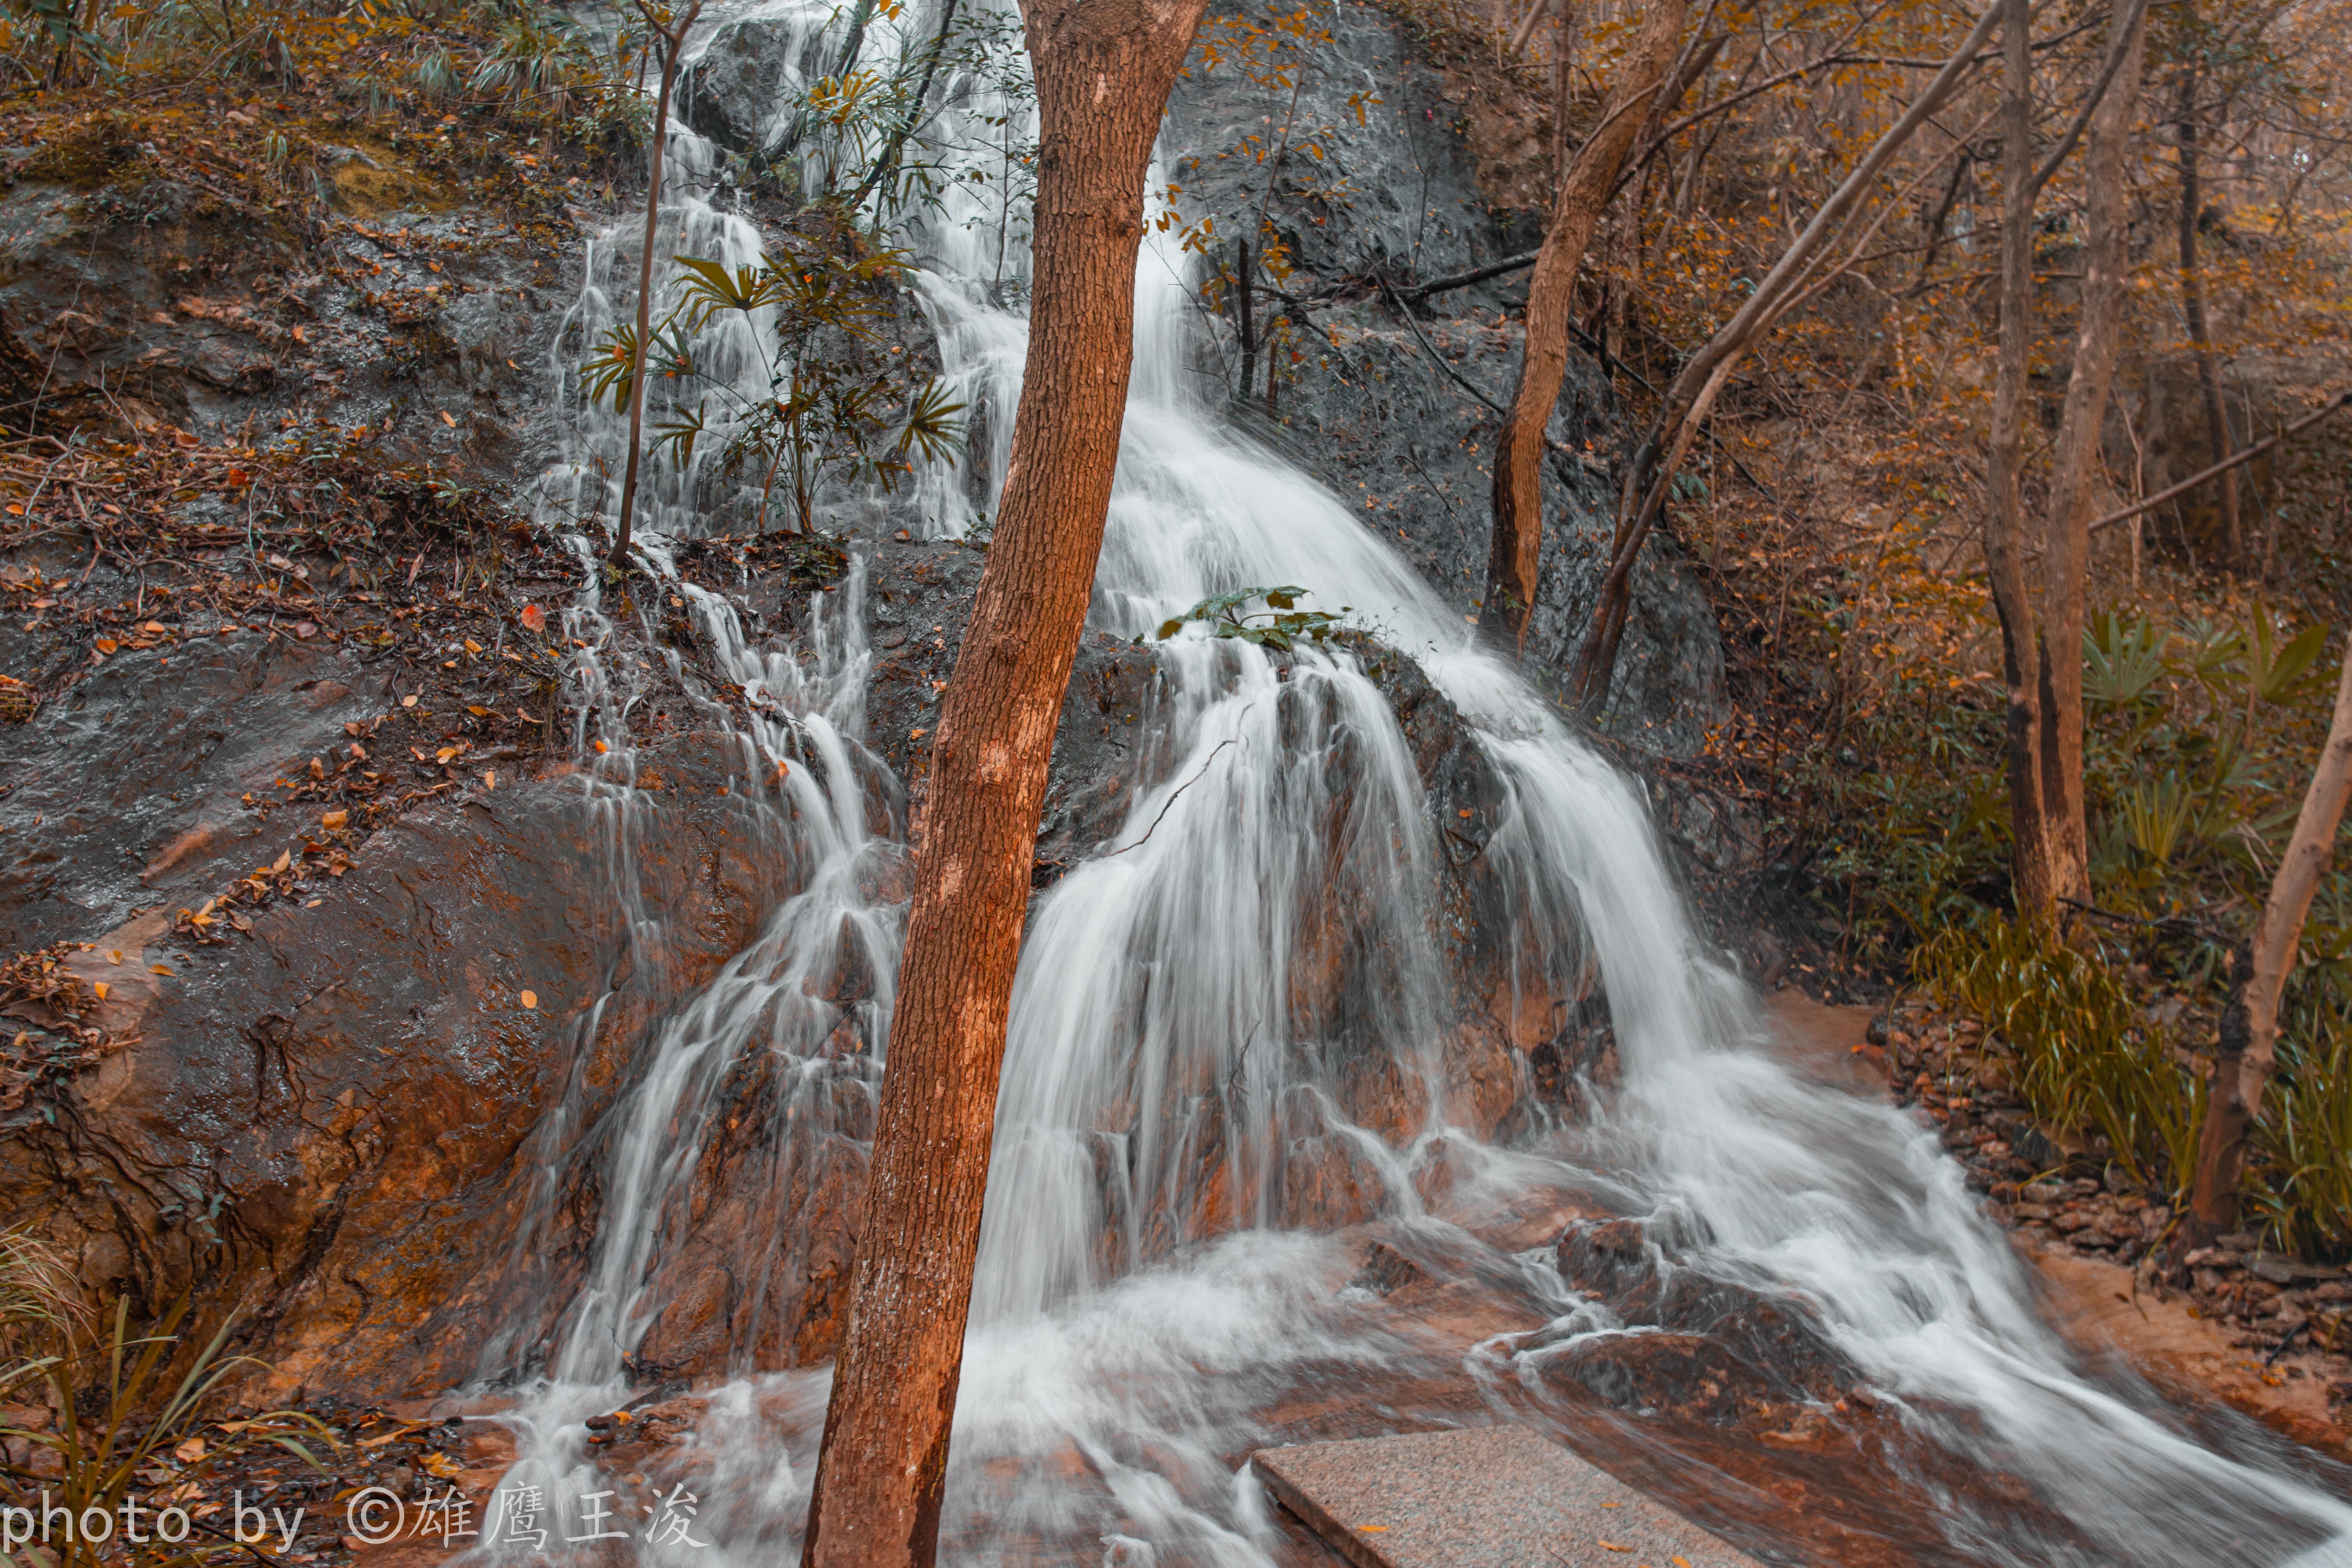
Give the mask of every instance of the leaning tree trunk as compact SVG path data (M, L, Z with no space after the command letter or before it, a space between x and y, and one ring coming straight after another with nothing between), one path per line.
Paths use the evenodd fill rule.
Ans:
M2089 237L2081 314L2056 447L2045 524L2040 763L2045 844L2055 897L2090 900L2083 759L2082 652L2089 534L2104 427L2119 343L2122 304L2129 270L2129 216L2126 164L2137 102L2145 38L2145 6L2131 0L2118 0L2114 25L2123 58L2091 118L2084 174Z
M997 528L937 733L843 1347L835 1369L803 1554L806 1568L888 1568L933 1561L1013 985L1031 884L1035 833L1054 737L1095 574L1119 444L1133 350L1134 282L1147 164L1164 106L1205 0L1033 0L1024 13L1041 116L1030 342Z
M1493 472L1493 535L1479 628L1484 643L1515 662L1521 657L1538 584L1542 530L1541 475L1549 423L1565 375L1577 272L1601 215L1614 189L1620 167L1645 121L1643 110L1674 62L1685 17L1685 0L1654 0L1612 89L1601 120L1562 180L1550 221L1531 275L1520 380L1503 426ZM1554 111L1564 119L1568 107L1564 96Z
M2032 304L2033 160L2029 0L2000 0L2007 78L2001 110L2003 208L1996 384L1988 440L1984 542L1994 603L2001 633L2007 706L2005 759L2012 823L2013 891L2019 918L2047 926L2055 910L2042 788L2039 643L2026 581L2020 479Z
M2232 996L2221 1024L2219 1051L2200 1137L2189 1210L2179 1238L2183 1252L2237 1227L2239 1191L2250 1128L2258 1115L2274 1064L2279 1007L2285 980L2295 965L2300 934L2315 892L2330 864L2338 827L2352 791L2352 637L2348 636L2330 730L2251 944L2232 965Z

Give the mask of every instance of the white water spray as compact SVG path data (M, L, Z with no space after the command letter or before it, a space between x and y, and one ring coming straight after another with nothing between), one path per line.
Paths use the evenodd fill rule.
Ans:
M1433 846L1418 775L1386 697L1352 654L1289 657L1188 633L1163 647L1160 742L1170 759L1106 853L1073 870L1034 910L1018 981L950 1489L950 1552L985 1560L1028 1538L1230 1564L1267 1563L1278 1541L1256 1488L1231 1461L1278 1424L1271 1407L1304 1387L1396 1372L1421 1358L1346 1281L1354 1248L1294 1229L1318 1211L1284 1185L1303 1142L1342 1165L1374 1209L1501 1275L1517 1272L1555 1331L1495 1342L1479 1352L1541 1419L1540 1362L1577 1334L1617 1331L1536 1271L1423 1212L1416 1187L1440 1144L1485 1171L1483 1190L1600 1184L1546 1151L1482 1145L1444 1070L1448 1005L1428 899ZM1838 1348L1940 1442L2026 1479L2076 1536L2029 1551L1972 1534L1953 1545L1985 1561L2345 1563L2352 1510L2284 1470L2212 1452L2158 1411L2089 1379L2034 1312L2028 1277L1930 1137L1901 1114L1806 1084L1767 1055L1752 994L1702 952L1677 901L1642 799L1513 674L1468 647L1463 624L1413 572L1322 487L1230 434L1188 378L1184 258L1150 242L1139 264L1136 374L1097 586L1097 626L1139 633L1217 591L1298 582L1412 655L1473 724L1505 797L1485 854L1511 892L1527 994L1562 995L1597 962L1625 1069L1603 1131L1620 1205L1682 1239L1680 1264L1798 1301ZM746 801L778 846L780 900L755 943L649 1032L600 1126L604 1210L596 1253L530 1415L534 1457L566 1488L586 1489L578 1418L625 1396L622 1372L650 1324L677 1297L682 1183L705 1147L720 1083L753 1049L776 1052L785 1085L772 1112L818 1140L858 1135L836 1108L870 1097L895 966L898 857L856 729L865 694L861 607L855 584L827 605L808 650L754 646L725 602L697 591L696 606L734 679L770 698L774 715L741 730ZM788 1544L824 1403L821 1371L750 1375L719 1390L698 1437L727 1511L715 1525L727 1561L766 1561ZM1018 393L1025 325L995 305L999 243L978 195L958 187L916 237L923 292L951 383L996 412L994 447L969 456L992 496ZM737 258L753 237L689 193L680 200L680 246ZM1350 1063L1388 1073L1405 1122L1374 1130L1343 1115ZM612 469L610 421L583 412L575 516ZM936 471L918 490L940 532L970 523L966 475ZM1342 1014L1299 1005L1307 959L1356 965ZM659 490L647 559L693 525L691 477ZM592 595L585 715L619 703ZM874 978L854 1003L821 995L847 943ZM625 765L601 755L593 775L642 814ZM1320 948L1333 908L1349 910L1352 955ZM609 317L600 251L579 310ZM1001 111L964 82L956 114Z

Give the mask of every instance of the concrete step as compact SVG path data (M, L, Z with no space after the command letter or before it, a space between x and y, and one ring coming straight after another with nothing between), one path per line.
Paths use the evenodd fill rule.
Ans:
M1251 1458L1255 1471L1272 1496L1360 1568L1761 1568L1761 1564L1527 1426L1505 1426L1262 1449Z

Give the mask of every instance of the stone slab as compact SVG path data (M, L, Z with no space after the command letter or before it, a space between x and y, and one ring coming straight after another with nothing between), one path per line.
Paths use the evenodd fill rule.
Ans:
M1250 1461L1269 1493L1360 1568L1761 1568L1758 1563L1525 1426L1505 1426L1260 1449Z

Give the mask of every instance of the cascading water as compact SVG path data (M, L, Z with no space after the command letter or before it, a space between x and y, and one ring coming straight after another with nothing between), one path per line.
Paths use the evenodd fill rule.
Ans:
M1807 1084L1767 1054L1753 994L1698 948L1639 797L1510 672L1465 646L1465 627L1413 572L1321 487L1226 432L1191 383L1184 257L1151 238L1139 263L1136 374L1095 604L1099 629L1139 634L1212 594L1253 584L1304 584L1413 658L1469 722L1500 793L1485 853L1512 911L1516 986L1529 997L1570 995L1597 965L1623 1064L1622 1089L1576 1140L1490 1144L1447 1071L1448 993L1429 891L1437 846L1412 752L1365 655L1335 649L1286 655L1188 631L1161 647L1157 766L1112 845L1058 882L1034 910L1016 992L950 1482L948 1551L975 1561L1108 1551L1124 1560L1266 1563L1283 1539L1237 1456L1267 1436L1361 1435L1365 1415L1318 1416L1322 1391L1372 1383L1423 1422L1498 1409L1558 1427L1543 1364L1623 1325L1564 1288L1540 1251L1519 1257L1456 1222L1548 1190L1597 1195L1669 1241L1677 1266L1792 1301L1918 1434L2028 1485L2054 1531L1956 1505L1943 1526L1955 1562L2352 1563L2352 1510L2273 1454L2208 1447L2141 1388L2092 1379L2035 1313L2028 1278L1932 1138L1900 1114ZM793 1162L861 1137L886 1038L904 875L890 782L858 741L866 666L859 578L819 604L806 647L755 646L725 600L677 582L751 706L734 785L773 858L777 899L757 941L647 1029L600 1111L576 1092L538 1145L548 1169L585 1149L602 1174L597 1247L519 1424L558 1496L593 1489L578 1421L614 1402L647 1324L680 1300L684 1178L706 1146L721 1081L761 1062L778 1135L758 1193L782 1194ZM824 1404L824 1372L748 1373L715 1389L696 1441L714 1552L748 1564L788 1549ZM1450 1258L1518 1331L1446 1349L1347 1284L1362 1246L1295 1227L1317 1217L1286 1182L1306 1145L1345 1166L1392 1234ZM1003 247L982 196L957 184L911 237L950 381L1001 415L1018 401L1024 325L1000 300ZM583 759L635 942L659 939L631 879L627 845L646 829L621 714L632 697L593 584L572 616L581 655ZM940 531L960 532L1003 470L1002 416L997 447L923 479L917 497ZM581 410L579 458L550 489L575 517L610 488L612 416ZM680 184L681 251L747 260L758 237ZM695 476L661 481L646 521L648 566L672 579L665 541L691 529ZM1345 1114L1353 1071L1378 1072L1404 1113L1378 1130ZM790 1238L780 1197L732 1244L752 1277ZM950 114L1002 118L1008 105L971 81L947 83ZM580 309L587 327L606 312L613 250L599 247ZM737 1367L763 1362L756 1322L731 1329ZM1443 1218L1420 1195L1442 1159L1454 1195ZM1452 1412L1423 1391L1445 1376L1470 1392ZM677 132L679 169L708 168L707 150Z

